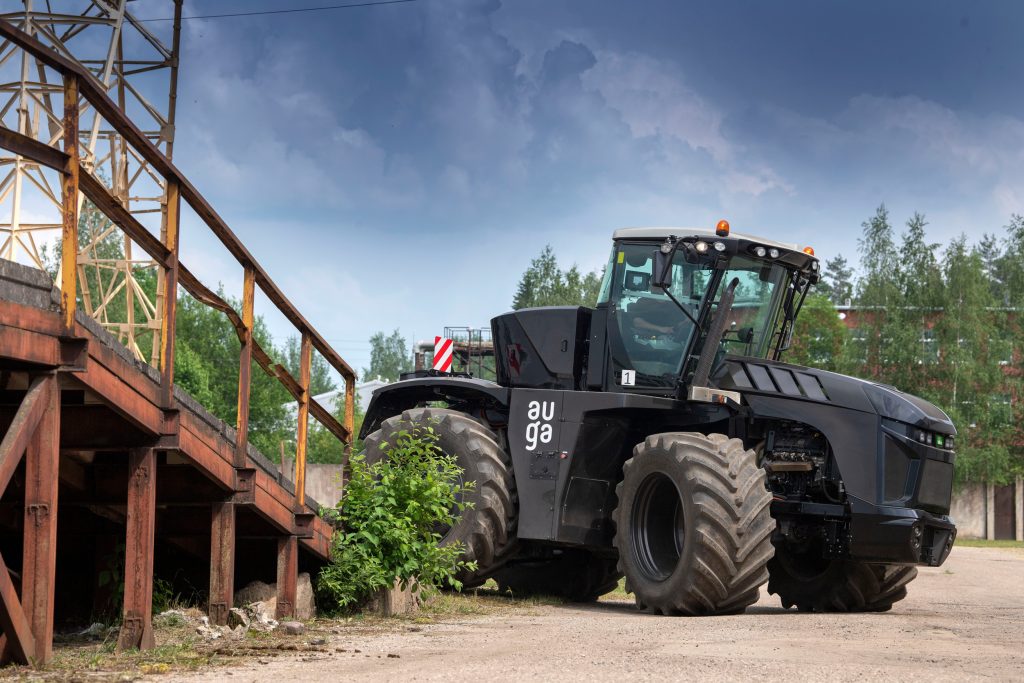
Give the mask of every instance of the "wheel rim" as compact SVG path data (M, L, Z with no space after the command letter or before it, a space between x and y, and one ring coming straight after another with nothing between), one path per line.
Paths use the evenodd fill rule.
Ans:
M658 582L666 580L674 571L683 552L685 537L684 520L681 494L673 481L663 473L654 473L647 476L639 487L633 504L630 525L633 555L640 571L647 580Z

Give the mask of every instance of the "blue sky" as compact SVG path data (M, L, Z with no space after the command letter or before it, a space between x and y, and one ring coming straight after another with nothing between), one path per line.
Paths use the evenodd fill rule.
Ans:
M517 279L547 242L564 264L598 269L606 257L612 230L629 225L711 225L724 216L738 230L813 246L824 260L841 252L854 261L860 225L883 200L900 224L916 210L926 213L932 240L1000 231L1013 212L1024 213L1024 8L1020 2L719 2L556 0L422 0L413 3L351 10L185 22L175 159L291 297L357 370L368 364L368 336L398 326L410 341L439 333L444 325L481 325L508 308ZM183 259L208 282L222 281L230 293L239 291L240 271L192 225L183 231ZM186 15L285 7L279 0L186 0ZM161 3L148 2L139 15L166 15ZM284 335L286 326L263 306L273 330Z

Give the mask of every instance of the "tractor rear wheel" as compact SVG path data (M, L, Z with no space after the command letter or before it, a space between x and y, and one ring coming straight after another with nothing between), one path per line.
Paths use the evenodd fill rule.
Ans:
M414 408L383 421L379 430L372 433L364 440L366 462L371 465L385 457L385 444L390 443L399 432L432 427L438 437L438 446L446 454L454 457L462 471L462 483L475 483L475 487L465 493L465 502L469 503L453 526L442 530L442 544L461 542L465 548L463 560L476 563L476 570L461 570L456 576L466 589L482 584L507 558L514 546L517 506L511 463L493 431L466 414L451 410L436 408Z
M771 496L766 487L764 471L758 467L754 451L745 450L741 441L717 434L667 433L652 435L634 448L633 455L623 466L623 480L617 488L618 504L615 514L616 531L615 545L619 553L619 568L626 576L626 591L633 592L639 609L667 615L708 615L738 613L757 600L759 587L768 579L767 564L773 552L770 538L776 525L769 512Z
M534 595L547 595L559 597L572 602L592 602L615 588L622 575L617 568L617 560L613 557L604 557L582 550L568 549L555 557L538 561L518 563L501 568L494 576L501 592L508 592L514 597L524 597Z
M901 565L872 564L840 559L821 559L821 553L812 548L804 554L783 546L779 546L768 566L770 577L768 585L769 593L778 595L784 608L796 607L804 612L882 612L890 610L893 604L907 597L907 584L917 576L917 567Z

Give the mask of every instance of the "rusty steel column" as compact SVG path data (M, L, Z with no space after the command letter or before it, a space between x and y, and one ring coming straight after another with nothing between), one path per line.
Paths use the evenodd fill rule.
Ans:
M252 357L252 336L254 320L255 274L253 268L247 267L244 272L242 303L242 319L243 327L240 356L236 429L236 446L233 465L237 468L245 468L247 459L248 431Z
M152 624L153 563L155 531L157 461L155 449L146 448L130 451L128 466L129 473L127 499L123 620L117 644L117 650L136 648L149 650L155 646Z
M298 563L298 545L296 536L291 535L279 538L278 543L277 568L277 599L276 618L294 617L297 589Z
M162 407L166 409L173 407L173 392L175 344L176 297L179 271L178 257L179 249L179 228L180 196L178 183L172 180L167 182L166 199L166 213L164 231L164 243L170 252L169 260L163 272L163 285L164 293L160 334L160 359Z
M63 147L68 159L61 177L62 199L61 313L64 330L69 334L73 331L77 296L78 216L79 184L79 161L78 108L79 92L77 75L65 75L64 83Z
M211 623L224 626L227 622L228 614L233 604L233 589L235 546L235 506L230 502L212 504L211 549L210 580L208 613Z
M311 355L312 349L310 336L304 333L301 340L300 355L300 397L298 403L298 416L295 464L295 510L299 512L303 511L305 504L305 478L309 407L309 392L311 372Z
M60 399L59 383L54 375L45 380L45 391L41 398L45 403L45 410L26 451L25 516L21 603L33 633L35 642L35 663L44 665L51 660L52 648L57 528L57 508L59 465Z
M344 426L348 430L349 438L345 446L344 468L347 469L352 450L352 445L357 436L354 432L355 386L355 375L350 375L345 378L345 399Z

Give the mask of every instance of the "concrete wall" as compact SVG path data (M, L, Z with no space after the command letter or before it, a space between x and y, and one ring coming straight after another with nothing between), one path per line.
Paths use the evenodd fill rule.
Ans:
M306 463L306 483L305 487L306 495L313 498L321 505L327 507L334 507L340 498L342 490L341 481L342 466L334 464ZM281 471L288 480L294 482L294 463L292 459L285 458Z
M959 537L985 538L988 526L987 519L987 494L985 484L969 484L954 492L952 502L950 514L957 526Z
M994 487L987 484L970 484L954 492L950 514L957 526L959 536L969 538L993 539L995 534ZM1017 541L1024 541L1024 478L1018 478L1015 483L1015 533Z

